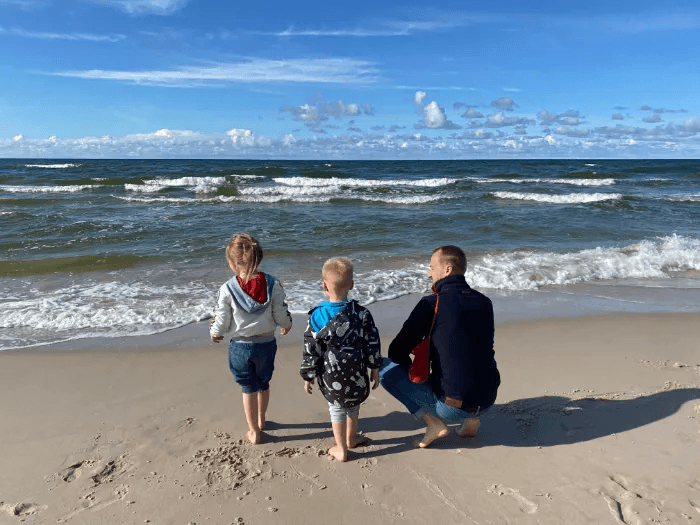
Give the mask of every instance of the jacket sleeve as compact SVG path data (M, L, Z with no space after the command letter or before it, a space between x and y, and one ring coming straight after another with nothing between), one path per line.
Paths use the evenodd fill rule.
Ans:
M311 381L320 374L323 364L323 357L324 351L323 344L314 338L310 318L304 334L304 347L300 372L301 377L306 381Z
M273 319L277 325L283 328L290 329L292 326L292 318L286 302L286 294L280 282L276 281L273 287L271 305Z
M363 330L364 344L363 349L365 364L370 369L375 369L380 367L382 361L381 350L380 336L369 310L365 309L365 313L363 319Z
M233 314L232 306L230 296L226 290L226 285L224 285L218 290L217 302L214 314L214 321L210 326L210 335L215 336L223 336L229 329Z
M427 296L420 300L404 323L400 331L390 344L388 350L388 357L394 362L405 368L409 368L413 362L410 356L413 349L427 336L431 326L434 313L434 300L431 300L433 296Z

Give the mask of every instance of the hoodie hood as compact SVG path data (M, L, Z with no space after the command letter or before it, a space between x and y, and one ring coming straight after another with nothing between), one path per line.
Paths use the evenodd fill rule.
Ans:
M272 297L272 290L276 281L274 277L268 274L265 274L267 289L267 300L263 303L259 303L247 294L240 286L235 276L227 282L227 286L233 298L241 309L248 313L258 313L265 310L270 304Z

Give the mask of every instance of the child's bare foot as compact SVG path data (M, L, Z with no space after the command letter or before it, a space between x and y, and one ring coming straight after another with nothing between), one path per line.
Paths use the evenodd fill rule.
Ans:
M248 430L246 434L247 439L251 444L256 445L261 443L261 434L259 431L257 432L253 430Z
M479 418L468 418L455 430L457 434L461 437L474 437L477 433L480 426L480 422Z
M417 444L421 448L425 448L429 447L431 443L437 439L445 437L449 434L449 429L442 420L430 414L425 414L423 417L427 424L426 432L422 440Z
M347 460L347 451L342 448L338 446L334 446L328 450L328 454L337 461L344 462Z
M352 437L349 440L347 444L348 448L352 449L359 446L367 445L371 441L369 437L361 433L357 433Z

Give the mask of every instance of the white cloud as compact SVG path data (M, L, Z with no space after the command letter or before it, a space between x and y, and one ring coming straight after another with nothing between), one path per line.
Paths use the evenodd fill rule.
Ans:
M424 121L426 126L433 129L440 128L444 125L447 120L445 110L438 105L437 102L434 101L424 107Z
M28 31L20 28L11 28L7 30L0 27L0 34L5 34L23 37L50 40L90 41L93 42L117 42L125 40L127 37L121 34L109 35L98 35L86 33L55 33Z
M243 129L235 128L228 131L227 134L231 139L232 143L237 144L237 143L250 145L254 144L254 140L253 136L252 131L248 129Z
M273 60L267 59L253 58L243 62L233 63L221 63L213 66L199 67L184 67L168 70L132 71L89 70L81 71L63 71L52 74L59 76L127 82L137 84L179 87L218 85L228 83L262 83L275 82L298 83L327 83L364 84L374 82L378 74L372 63L356 59L334 58Z
M474 119L479 118L483 118L484 116L482 113L475 109L470 107L462 116L465 118Z
M433 129L453 129L451 130L461 129L461 126L455 124L449 120L447 118L444 108L440 107L436 101L434 101L423 107L423 121L415 126L418 129L425 127Z
M24 138L23 134L19 134L15 136L11 139L15 142L18 142L24 139Z
M555 138L550 135L548 135L544 137L544 139L548 144L553 145L557 142Z
M508 111L512 111L516 105L511 97L501 97L496 100L492 101L491 105L496 108Z
M523 117L506 117L503 112L497 112L487 116L486 127L493 128L506 127L519 125L524 126L530 124L535 124L535 120Z
M187 4L187 0L91 0L94 2L110 7L114 7L127 13L132 14L144 14L169 15L181 9Z

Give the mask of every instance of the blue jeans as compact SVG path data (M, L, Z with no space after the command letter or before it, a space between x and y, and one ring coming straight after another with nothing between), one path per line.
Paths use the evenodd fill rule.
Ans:
M417 417L421 417L426 413L430 413L444 420L455 422L460 422L465 419L475 417L486 409L482 409L475 411L466 411L447 405L443 401L436 397L429 382L418 384L414 383L409 379L407 371L397 364L385 357L379 370L380 382L385 389L408 409L410 413Z
M276 339L262 343L235 341L231 341L228 348L229 366L235 380L241 387L244 394L250 394L267 391L274 369L274 362L277 350Z

